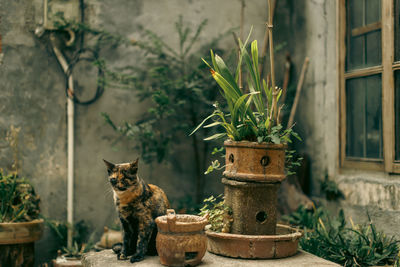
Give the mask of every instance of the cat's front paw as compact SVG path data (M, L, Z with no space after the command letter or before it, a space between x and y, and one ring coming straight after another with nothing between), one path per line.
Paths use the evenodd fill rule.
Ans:
M142 261L144 259L144 255L138 254L133 255L130 259L131 264L132 263Z
M117 259L120 260L126 260L129 258L123 253L118 253L117 255Z

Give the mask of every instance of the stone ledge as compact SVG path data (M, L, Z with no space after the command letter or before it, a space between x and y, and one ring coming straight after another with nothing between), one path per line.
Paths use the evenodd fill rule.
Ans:
M234 259L215 255L207 252L203 259L202 263L198 266L204 267L206 266L231 267L257 267L266 266L277 267L294 266L298 267L321 266L341 266L337 264L300 250L295 256L281 259L259 260L254 260ZM106 250L99 252L92 252L85 254L82 258L82 263L84 267L129 267L136 266L157 267L161 266L158 256L146 257L143 261L133 264L128 261L118 261L115 254L110 250Z

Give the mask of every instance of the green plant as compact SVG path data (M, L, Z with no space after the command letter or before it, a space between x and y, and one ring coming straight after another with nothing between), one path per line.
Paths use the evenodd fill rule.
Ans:
M50 229L53 235L56 237L57 243L53 251L61 250L66 256L73 257L78 257L94 248L94 234L89 235L89 228L84 221L80 221L76 223L72 226L66 222L57 221L45 218L45 223ZM67 246L67 236L69 227L73 230L73 245L70 247Z
M228 138L235 141L240 141L245 140L250 141L265 142L277 144L291 142L290 137L301 138L290 128L285 130L279 121L281 106L279 106L279 100L283 90L276 87L272 88L260 75L258 60L258 49L256 39L251 44L251 50L250 55L246 48L249 36L243 45L239 38L240 50L240 55L234 76L230 71L222 58L217 55L211 50L211 55L212 67L206 60L202 59L210 69L211 74L222 90L220 91L228 107L227 115L220 107L218 103L214 103L214 112L203 120L191 134L195 133L202 125L204 128L217 127L222 130L215 134L204 139L205 140L211 140L223 138ZM245 93L238 81L240 72L242 67L242 62L244 62L248 76L246 89L249 93ZM210 124L204 125L210 119L214 120Z
M208 216L210 226L210 230L217 232L230 232L230 227L232 222L232 218L231 216L232 212L230 208L226 205L222 195L216 197L212 196L204 200L204 206L200 210L199 215L204 216Z
M321 184L321 191L326 194L325 195L327 200L335 200L341 197L343 197L343 193L339 190L338 184L334 181L329 179L328 175L326 173L324 181Z
M316 208L314 205L312 210L308 209L302 205L297 209L297 210L289 215L284 215L281 217L281 221L282 220L293 225L295 225L303 229L314 229L318 223L319 218L320 218L326 215L325 211L322 207Z
M392 237L387 237L383 232L377 231L376 227L372 222L370 218L368 223L360 225L356 225L350 220L351 227L348 226L342 210L337 217L330 217L328 213L322 208L314 209L313 212L300 207L296 212L285 218L288 222L296 224L304 228L304 235L300 242L300 247L304 250L321 257L335 262L345 266L366 266L394 264L398 267L399 261L399 241Z
M193 156L191 164L194 168L196 190L195 201L201 203L205 184L203 170L206 168L210 146L200 141L210 133L210 129L205 129L200 133L201 137L195 136L188 137L187 133L199 123L201 118L212 112L212 104L218 97L217 85L213 82L211 77L207 74L205 65L197 60L207 50L205 47L213 46L228 33L224 33L205 45L200 47L196 45L207 22L203 21L194 29L186 26L181 15L175 25L178 38L178 48L170 47L161 37L149 30L143 30L141 40L136 40L131 43L143 53L142 64L129 66L116 70L106 69L107 86L117 86L132 89L138 97L140 101L148 104L148 109L138 117L141 119L133 122L124 122L119 125L113 122L116 120L105 113L102 113L107 123L120 134L132 140L133 148L140 151L141 157L145 162L150 163L155 161L160 163L167 159L178 165L183 159L177 160L174 156L175 148L181 144L191 144ZM189 166L185 161L180 164Z
M31 221L39 217L40 210L39 206L40 198L35 193L34 189L30 183L25 179L19 177L16 173L8 174L4 174L2 169L0 171L0 223L7 222L20 222Z

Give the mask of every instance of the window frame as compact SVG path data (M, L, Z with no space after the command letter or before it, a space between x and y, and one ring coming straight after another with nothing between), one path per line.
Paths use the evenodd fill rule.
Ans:
M346 4L348 0L338 0L337 3L337 56L338 81L339 91L339 156L339 167L346 169L358 169L389 172L390 173L400 173L400 161L395 161L395 95L394 72L400 69L400 61L394 62L395 50L395 19L394 10L395 0L381 0L381 23L373 23L375 27L380 27L381 31L381 37L382 61L381 65L348 71L345 70L346 56ZM346 79L365 77L376 74L381 74L382 88L382 127L383 149L383 160L370 159L366 158L354 159L346 158ZM365 25L366 28L372 25Z

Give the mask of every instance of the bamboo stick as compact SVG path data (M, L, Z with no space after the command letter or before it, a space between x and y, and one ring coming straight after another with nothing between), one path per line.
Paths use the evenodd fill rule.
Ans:
M273 93L273 119L276 124L277 120L277 111L278 107L277 104L277 100L278 90L275 83L274 59L273 39L273 35L272 30L273 26L272 13L273 15L271 0L268 0L269 12L269 16L268 23L267 27L268 27L270 55L270 61L271 71L270 69L271 75L271 82Z
M261 56L259 64L259 68L261 80L264 76L265 62L268 46L269 34L267 30L265 32L263 44ZM272 4L272 22L274 17L276 5L276 0L274 0Z
M304 80L305 74L308 66L309 60L309 59L310 58L306 57L303 64L301 72L299 81L297 85L295 98L292 106L288 122L287 126L288 130L291 126L292 128L294 118L299 100L300 95L302 87Z
M284 69L284 77L282 89L282 95L280 99L281 104L282 103L285 103L286 96L287 94L287 90L290 78L291 60L290 55L288 52L286 55L286 59Z
M241 0L241 5L240 22L240 38L243 42L244 34L244 17L245 1L243 0ZM241 66L239 66L239 70L238 83L240 89L244 88L243 87L242 76L242 70ZM238 59L240 59L241 55L240 48L239 44L238 46Z

